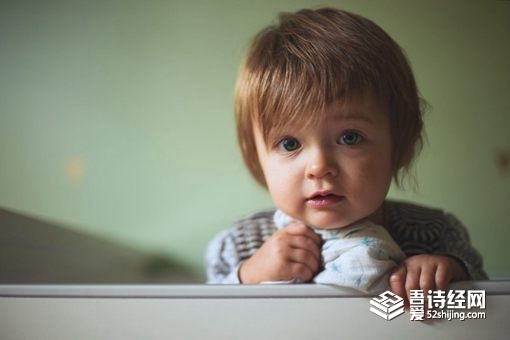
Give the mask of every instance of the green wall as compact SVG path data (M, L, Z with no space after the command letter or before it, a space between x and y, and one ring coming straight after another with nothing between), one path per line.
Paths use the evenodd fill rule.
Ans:
M487 269L492 277L510 277L510 170L503 165L510 155L510 46L510 1L304 1L267 0L261 1L120 1L1 1L0 5L0 206L67 224L72 228L115 240L127 245L176 257L193 267L198 274L203 271L203 251L209 239L242 215L271 205L268 195L255 185L244 169L235 140L232 101L235 78L239 62L250 38L264 26L274 21L278 12L313 6L334 5L365 15L380 24L402 45L409 55L422 93L431 105L426 121L428 142L415 168L419 186L416 192L392 190L391 196L442 208L455 214L468 226L474 243L484 256Z

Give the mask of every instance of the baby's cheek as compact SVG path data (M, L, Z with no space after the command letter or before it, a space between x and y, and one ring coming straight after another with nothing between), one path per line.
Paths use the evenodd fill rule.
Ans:
M275 203L278 201L283 200L290 190L289 190L285 180L280 176L274 175L270 177L266 177L266 179L268 186L269 191L272 198Z
M294 190L294 187L290 181L284 176L278 175L276 174L270 177L265 177L268 185L269 192L274 203L278 208L288 211L288 208L294 203L292 203L294 199L299 197L299 193Z

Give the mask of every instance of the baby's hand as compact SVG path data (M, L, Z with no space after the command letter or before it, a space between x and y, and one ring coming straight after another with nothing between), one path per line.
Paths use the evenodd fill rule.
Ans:
M465 270L458 261L450 257L437 255L422 254L410 257L403 261L390 276L389 283L392 292L404 298L406 305L409 306L410 290L423 290L426 295L429 290L445 290L449 282L454 281L458 281L467 279L467 274Z
M303 223L294 221L284 228L277 231L256 251L254 255L243 263L239 271L240 282L253 284L268 281L287 281L296 279L305 282L310 281L318 272L321 266L322 261L321 256L321 248L322 242L321 237Z

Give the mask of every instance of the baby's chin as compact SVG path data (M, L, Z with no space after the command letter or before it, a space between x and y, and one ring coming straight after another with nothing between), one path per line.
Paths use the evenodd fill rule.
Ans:
M304 223L315 228L323 230L334 230L341 229L345 227L347 227L355 223L355 222L342 219L317 218L311 218L306 220Z
M311 226L312 226L317 229L324 230L336 230L344 228L348 226L350 225L338 225L340 224L332 225L327 225L323 226L314 224L307 224Z
M304 211L300 212L288 213L283 209L279 209L285 214L292 220L298 221L312 227L323 230L336 230L348 227L359 222L367 217L358 218L357 216L345 216L345 214L329 210L330 211L316 211L310 212Z
M325 230L333 230L345 228L353 225L365 219L366 218L356 219L337 218L333 218L330 216L314 216L309 218L305 218L306 221L304 223L315 228Z

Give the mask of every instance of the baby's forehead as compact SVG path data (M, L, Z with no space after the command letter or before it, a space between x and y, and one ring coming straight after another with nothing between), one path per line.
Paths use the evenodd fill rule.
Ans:
M289 112L281 111L273 112L272 117L267 120L262 126L263 134L267 137L280 133L284 130L292 129L297 130L310 126L333 123L337 122L341 123L350 122L361 122L369 124L378 124L383 122L388 117L386 107L376 96L370 95L358 95L347 98L338 99L320 109L313 109L293 110Z

